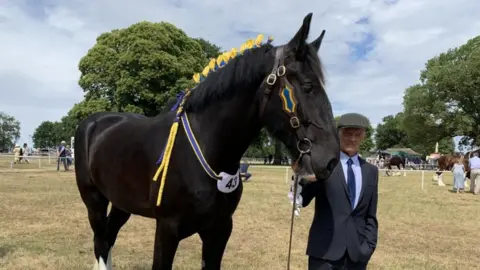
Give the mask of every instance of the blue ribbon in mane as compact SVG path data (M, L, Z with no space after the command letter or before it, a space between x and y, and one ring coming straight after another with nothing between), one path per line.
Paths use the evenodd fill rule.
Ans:
M176 96L177 100L175 104L170 111L175 111L179 108L178 107L183 99L183 98L185 95L185 91L182 90L181 92L176 94Z

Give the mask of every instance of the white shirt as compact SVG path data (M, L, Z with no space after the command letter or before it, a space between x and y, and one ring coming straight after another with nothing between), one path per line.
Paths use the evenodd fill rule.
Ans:
M355 177L356 190L355 194L355 198L354 207L356 207L357 206L362 187L362 177L361 168L359 160L358 154L353 155L355 156L350 157L346 154L344 152L340 152L340 162L341 162L345 178L346 183L348 186L348 166L347 161L351 158L353 162L352 167Z
M469 159L469 166L471 170L476 169L480 169L480 158L476 156L475 156Z

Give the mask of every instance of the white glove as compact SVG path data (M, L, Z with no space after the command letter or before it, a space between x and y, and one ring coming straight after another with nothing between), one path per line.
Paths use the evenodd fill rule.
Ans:
M297 183L297 192L295 202L295 212L294 210L295 216L299 216L300 212L300 208L301 208L303 203L303 199L301 195L302 187L301 185ZM294 183L295 183L292 175L292 180L290 186L290 190L288 193L288 197L290 201L290 204L293 205L294 199L293 200L294 194Z

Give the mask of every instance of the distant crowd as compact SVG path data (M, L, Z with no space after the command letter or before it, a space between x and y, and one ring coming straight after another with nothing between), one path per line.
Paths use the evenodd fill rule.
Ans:
M57 171L61 170L60 169L60 164L62 163L66 172L69 170L69 166L72 164L73 160L72 150L68 144L67 146L65 141L62 141L56 150L57 164ZM29 147L27 143L24 143L22 148L19 144L16 144L12 151L14 159L13 162L15 164L19 164L23 163L28 164L30 163L28 156L39 153L38 149L33 149Z

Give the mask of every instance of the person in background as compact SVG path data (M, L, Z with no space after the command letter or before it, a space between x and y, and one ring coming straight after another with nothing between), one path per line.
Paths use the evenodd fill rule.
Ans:
M15 146L13 150L14 156L14 162L15 164L20 163L21 151L22 151L19 145L20 144L15 144Z
M463 162L463 157L459 157L461 158L457 158L452 170L454 178L454 183L453 190L457 192L458 193L463 193L464 191L465 168Z
M63 163L65 171L68 171L68 166L66 157L67 155L67 150L65 146L66 142L65 141L61 141L61 144L57 150L57 159L58 157L57 164L57 171L59 171L60 167L60 163Z
M68 146L67 144L66 149L66 155L67 165L69 168L72 163L72 152L69 144Z
M240 166L240 174L243 178L244 176L244 182L249 180L252 175L252 174L248 172L248 169L250 165L247 163L242 163Z
M23 146L23 158L22 158L28 165L29 163L29 161L27 157L29 154L30 153L27 143L24 143Z
M300 183L297 187L301 194L294 200L299 201L301 206L306 207L315 197L315 212L309 235L307 250L309 270L334 269L366 269L367 265L377 246L378 232L377 210L378 192L378 168L358 156L359 148L366 135L366 129L370 126L370 122L365 116L355 113L349 113L341 116L337 124L340 143L340 160L328 179L318 179L317 181L305 184ZM287 195L293 204L293 195Z
M470 179L470 192L477 194L480 192L480 159L478 156L478 152L474 152L472 157L469 159Z

